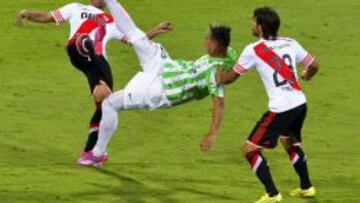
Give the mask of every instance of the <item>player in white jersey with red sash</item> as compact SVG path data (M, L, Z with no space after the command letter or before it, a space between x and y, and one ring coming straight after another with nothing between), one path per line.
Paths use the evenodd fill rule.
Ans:
M271 8L265 7L255 10L252 25L252 30L254 35L260 38L258 41L249 45L245 48L233 70L227 72L219 71L218 75L219 83L226 84L233 82L238 78L246 74L250 69L255 68L258 72L264 85L269 98L269 111L265 113L253 130L243 148L244 154L251 165L253 171L264 185L267 193L256 203L265 203L280 202L282 198L273 181L266 160L261 152L262 148L272 148L276 147L279 137L285 149L288 153L291 161L296 171L300 178L300 187L290 193L294 196L303 196L310 197L315 196L315 190L310 180L307 167L306 157L301 147L301 131L306 115L306 99L298 80L296 65L301 64L305 69L300 77L308 82L317 72L319 67L314 57L310 54L296 41L290 38L284 38L278 37L277 33L280 25L280 19L277 13Z
M90 5L85 5L78 3L71 3L50 12L32 11L24 10L19 13L16 22L21 27L23 19L41 23L53 23L60 24L68 21L70 25L70 33L69 40L67 44L67 50L71 63L78 69L85 74L88 80L90 88L96 104L96 109L91 120L90 125L89 137L83 153L80 158L85 156L92 150L96 143L98 138L99 125L102 114L102 109L101 104L104 98L112 92L113 86L113 80L111 70L106 58L105 47L109 40L116 39L121 41L126 44L131 44L126 36L119 31L116 27L112 16L103 12L105 5L103 0L90 0ZM162 24L145 34L150 38L162 32ZM107 160L107 155L102 158Z
M50 12L43 12L23 10L19 14L17 20L17 26L22 25L23 19L41 23L55 23L59 25L64 22L69 22L70 26L70 33L69 40L67 44L67 50L71 63L78 69L85 74L88 80L90 88L96 104L96 109L90 122L90 128L88 140L84 150L84 155L93 148L97 140L99 124L101 119L102 112L101 103L106 96L112 92L113 84L113 80L111 70L106 58L105 51L105 47L108 41L112 39L117 39L127 44L127 38L116 28L111 15L104 13L103 9L105 6L103 0L91 0L89 5L85 5L78 3L71 3ZM106 33L106 35L101 35L101 31ZM103 25L99 29L99 24Z

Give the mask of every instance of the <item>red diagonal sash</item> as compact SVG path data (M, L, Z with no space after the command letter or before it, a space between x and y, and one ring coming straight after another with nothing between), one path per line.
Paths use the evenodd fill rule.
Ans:
M83 22L76 32L72 38L69 42L69 44L75 43L77 37L83 34L89 34L99 26L99 23L96 21L103 21L107 23L111 23L114 21L112 16L108 14L102 13L104 14L97 14L96 17L98 19L90 18Z
M302 90L300 85L293 71L288 66L282 58L281 58L273 51L262 42L254 47L255 52L257 56L263 60L266 63L288 82L293 88L300 91Z

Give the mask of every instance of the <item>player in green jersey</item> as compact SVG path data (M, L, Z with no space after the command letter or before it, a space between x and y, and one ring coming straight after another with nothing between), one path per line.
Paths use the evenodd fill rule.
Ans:
M78 162L79 165L88 165L98 167L102 166L103 161L107 160L106 148L111 137L117 128L118 120L117 112L120 111L136 109L147 109L151 110L175 106L193 100L198 100L210 95L213 99L214 106L212 123L209 131L201 143L201 148L204 150L208 149L216 139L220 125L223 111L224 86L216 84L216 73L219 68L232 68L237 58L236 51L229 47L231 39L230 35L231 29L225 26L210 26L204 42L207 54L195 61L173 60L162 46L149 40L149 37L136 26L122 6L115 0L104 0L113 16L117 27L122 33L128 37L139 59L142 69L128 84L124 89L110 95L103 103L103 113L100 125L99 136L98 142L92 152L86 157ZM161 33L169 32L172 28L170 23L162 23L152 33L151 38Z

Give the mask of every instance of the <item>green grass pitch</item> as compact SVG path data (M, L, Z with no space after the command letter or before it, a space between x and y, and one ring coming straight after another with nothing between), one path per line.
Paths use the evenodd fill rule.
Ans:
M0 202L76 202L151 203L251 203L263 194L263 189L251 171L241 152L241 147L255 123L267 108L267 97L255 71L227 88L225 116L219 137L211 152L205 153L200 152L198 144L210 125L212 103L210 99L191 103L168 110L123 112L119 114L120 125L108 149L111 159L102 171L77 167L75 163L86 139L88 121L93 111L93 105L85 78L69 64L65 50L65 45L68 35L69 26L41 25L27 22L23 28L14 27L14 18L20 9L50 10L71 2L67 0L48 1L44 0L2 0L0 11ZM233 46L240 52L246 44L256 40L250 33L250 18L255 7L269 5L277 9L282 18L281 35L295 38L317 57L321 65L321 73L310 83L302 83L308 97L309 113L304 129L304 148L308 156L310 172L318 193L317 199L308 200L293 198L286 194L298 185L298 181L286 155L280 147L273 151L265 153L270 163L275 180L284 197L284 203L328 202L359 203L360 179L360 134L358 124L360 120L359 94L360 54L359 42L360 30L359 12L360 0L285 0L134 0L122 2L139 26L146 30L163 20L171 21L175 28L173 32L156 39L167 48L173 58L194 59L204 54L203 39L207 26L213 22L225 23L233 27ZM132 49L113 40L107 49L115 78L116 89L121 89L138 70L138 62Z

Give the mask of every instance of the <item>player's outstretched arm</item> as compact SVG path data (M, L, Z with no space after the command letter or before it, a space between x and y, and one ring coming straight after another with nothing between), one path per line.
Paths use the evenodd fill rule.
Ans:
M15 21L16 26L22 26L23 22L24 19L29 20L33 22L44 23L50 23L55 22L55 20L53 16L52 16L50 12L32 11L27 10L23 10L19 12L16 18L16 23Z
M240 76L238 73L233 70L233 69L225 73L223 68L219 68L217 72L217 83L220 84L230 84L236 81Z
M201 150L206 151L210 150L211 147L215 141L217 137L220 126L221 125L222 117L224 109L224 99L220 97L214 97L213 101L214 107L213 111L212 122L209 133L204 137L200 145Z
M306 81L310 81L312 78L312 77L316 75L320 67L319 66L319 65L315 58L314 60L305 71L301 74L301 78Z
M153 39L154 38L160 34L169 32L173 30L172 24L169 22L163 22L161 23L154 28L148 32L147 31L147 36L149 39Z

